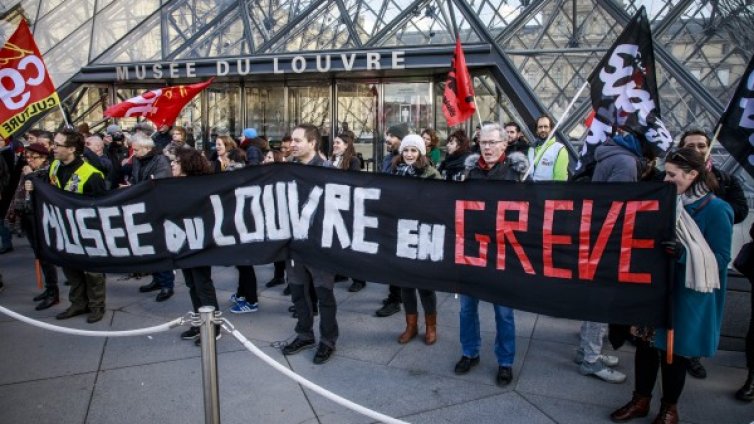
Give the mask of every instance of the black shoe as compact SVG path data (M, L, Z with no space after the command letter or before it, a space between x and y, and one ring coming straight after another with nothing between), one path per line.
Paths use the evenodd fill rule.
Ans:
M703 379L707 377L707 373L705 368L700 362L700 358L696 357L691 357L693 358L689 358L687 368L688 374L695 378L699 379Z
M50 291L51 290L47 289L41 293L33 298L34 303L35 302L38 302L43 300L49 297Z
M103 319L105 313L105 309L103 308L92 308L87 318L87 323L95 323Z
M389 304L390 303L398 303L398 304L402 303L400 297L392 297L392 295L389 296L382 300L382 304L385 305Z
M215 328L215 339L216 341L220 339L221 339L222 335L221 330L222 330L220 325L216 325ZM197 336L195 340L195 346L201 346L201 338L199 334L197 334ZM198 327L194 327L197 328L198 330Z
M462 357L456 364L454 370L455 374L460 375L465 374L469 372L471 368L479 364L480 358L479 356L472 358L466 356L462 356Z
M348 289L348 291L353 293L361 291L365 286L366 283L361 281L354 281Z
M5 254L13 251L14 250L12 246L10 246L6 247L0 248L0 254Z
M71 282L67 280L63 282L63 285L66 286L70 286L71 283L69 283Z
M376 311L375 314L378 317L387 317L397 313L401 311L400 303L391 302L386 304L381 308Z
M200 334L200 330L199 327L194 327L192 326L187 330L181 333L180 337L185 340L194 340L198 339Z
M45 310L59 303L59 296L56 294L44 298L34 309L38 311Z
M292 342L283 347L282 352L285 355L292 355L300 352L303 350L314 348L315 344L315 340L303 340L298 337L296 337Z
M288 286L286 286L282 293L282 295L287 296L291 295L291 292L289 284Z
M294 308L292 314L291 318L297 319L298 317L298 315L296 311L295 310L295 306L292 308ZM318 310L316 307L313 311L313 316L318 316Z
M139 288L139 292L143 293L150 292L158 290L162 289L161 288L160 284L154 280L151 281L151 282L145 285L140 286Z
M348 281L349 278L345 276L341 275L335 275L334 280L335 283Z
M496 377L496 384L502 387L507 386L511 382L513 377L512 374L512 368L510 367L499 366L499 368Z
M89 311L86 308L77 310L76 309L72 309L72 307L69 307L69 308L62 312L56 315L56 319L61 320L71 318L80 315L86 314Z
M313 359L313 363L318 365L323 364L328 361L334 352L334 348L328 346L322 343L320 343L316 352Z
M736 392L735 397L739 400L747 402L751 402L754 398L754 370L749 370L747 379L742 387Z
M284 284L285 282L283 278L273 278L273 279L266 283L265 286L265 287L269 288Z
M155 302L162 302L168 299L173 296L174 292L173 289L166 289L164 288L160 290L160 291L157 295L155 300L157 301Z

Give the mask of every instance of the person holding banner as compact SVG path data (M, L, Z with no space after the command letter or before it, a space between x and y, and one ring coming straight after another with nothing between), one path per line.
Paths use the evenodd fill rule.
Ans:
M189 289L189 293L194 312L198 313L198 309L203 306L213 306L216 311L220 311L215 288L211 276L211 266L198 266L200 267L186 268L182 269L186 285ZM183 147L175 151L175 159L171 161L171 172L174 177L181 177L205 175L212 174L212 168L210 164L200 151L187 147ZM181 338L185 340L194 340L196 346L201 346L200 333L200 328L193 326L181 334ZM222 338L219 323L215 328L216 339Z
M556 140L554 136L548 140L547 138L554 127L552 120L549 116L543 115L538 118L536 122L536 136L534 144L528 150L528 159L532 167L531 175L534 181L566 181L568 178L568 173L569 157L568 152L564 145Z
M730 261L733 218L733 208L713 194L718 184L713 174L707 169L704 156L692 148L685 147L669 153L665 161L666 181L674 183L678 196L676 234L683 249L677 248L675 278L672 289L674 336L672 364L664 360L668 348L667 331L659 327L656 332L632 330L638 337L635 356L635 389L632 400L609 416L616 423L648 415L652 393L656 382L658 370L662 370L662 397L661 410L653 423L666 424L679 422L677 403L684 388L688 357L713 356L718 348L727 282L727 265Z
M438 170L444 180L453 181L463 181L470 167L467 161L471 153L470 142L464 130L457 130L450 135L446 141L447 155L444 161L439 165Z
M291 259L287 261L286 273L288 277L292 300L294 305L297 322L295 329L297 334L296 338L281 350L284 355L292 355L315 346L315 339L313 329L313 315L314 307L308 288L308 284L313 284L317 295L320 315L320 342L313 359L314 364L322 364L328 361L335 349L335 345L338 337L338 326L336 318L337 305L333 290L334 286L334 274L302 263L298 263ZM319 155L320 134L318 128L310 124L300 124L292 131L291 153L295 162L310 166L317 166L328 167L329 163Z
M487 124L481 127L479 144L481 153L473 168L469 171L468 180L489 180L521 181L529 167L526 157L519 152L509 156L505 155L508 142L508 135L499 124ZM480 360L479 352L481 343L480 326L478 311L479 299L461 294L460 299L460 339L462 350L462 358L456 363L454 372L459 375L468 373L471 368L479 364ZM495 382L500 386L507 386L513 379L512 367L515 355L515 329L514 314L512 309L502 305L493 304L497 334L495 341L495 353L498 365Z
M396 175L427 179L441 179L439 172L432 166L431 161L427 155L425 139L412 133L403 138L399 146L400 155L395 158L392 165L392 174ZM416 295L417 289L401 287L401 297L405 312L406 329L398 338L399 344L406 344L418 335L418 311ZM437 339L436 329L437 317L437 300L435 292L431 290L418 289L419 294L424 311L426 328L424 342L428 345L434 344Z
M82 155L85 148L84 140L81 134L74 130L66 128L57 132L54 137L54 151L55 159L50 166L49 175L51 184L60 189L81 195L98 196L106 193L105 176L96 168L83 160ZM63 273L70 284L69 299L71 305L64 311L56 315L56 319L61 320L77 316L88 312L87 323L99 322L104 316L106 295L105 285L106 279L105 274L89 272L82 270L63 267Z

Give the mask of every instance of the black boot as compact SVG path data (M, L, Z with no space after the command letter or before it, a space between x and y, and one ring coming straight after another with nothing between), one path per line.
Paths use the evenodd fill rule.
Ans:
M35 310L39 311L47 309L59 303L59 293L57 288L51 288L47 290L48 296L43 299L35 308Z
M749 369L747 378L743 386L736 392L735 397L740 400L749 402L754 400L754 369Z
M50 291L49 287L48 289L46 289L41 293L33 298L34 303L35 302L38 302L43 300L48 297L48 295Z

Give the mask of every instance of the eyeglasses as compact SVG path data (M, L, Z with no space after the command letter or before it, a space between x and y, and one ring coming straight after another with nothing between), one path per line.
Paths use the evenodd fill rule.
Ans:
M58 143L54 143L54 147L69 147L64 144Z
M491 147L497 144L502 142L502 140L485 140L479 142L480 146L485 147Z

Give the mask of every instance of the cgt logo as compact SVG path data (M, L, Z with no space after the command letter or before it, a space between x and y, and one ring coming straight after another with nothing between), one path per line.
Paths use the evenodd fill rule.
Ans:
M24 108L28 103L31 97L30 91L32 87L42 85L46 77L46 70L43 62L37 55L27 55L19 61L16 68L9 67L0 69L0 100L6 108L12 111Z

